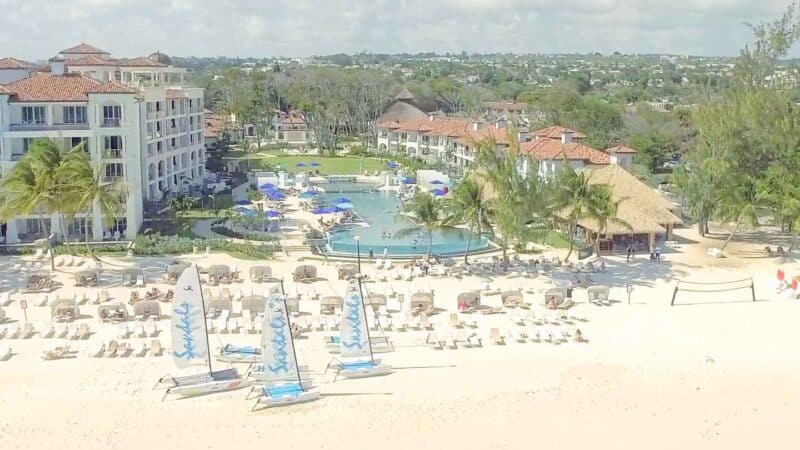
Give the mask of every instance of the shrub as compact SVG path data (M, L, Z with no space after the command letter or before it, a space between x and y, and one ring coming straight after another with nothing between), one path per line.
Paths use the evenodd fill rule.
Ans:
M235 231L223 226L216 226L211 228L213 232L227 237L239 239L256 241L267 242L273 242L277 243L278 239L274 236L258 234L259 233L246 233Z

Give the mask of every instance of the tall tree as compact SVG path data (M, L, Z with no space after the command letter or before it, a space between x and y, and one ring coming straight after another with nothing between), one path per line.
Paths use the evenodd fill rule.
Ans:
M450 216L454 222L463 223L467 224L469 231L469 235L466 248L464 254L464 263L468 263L468 256L473 237L475 234L479 239L487 229L488 230L492 227L489 220L490 212L490 205L484 187L485 183L471 177L466 177L454 189L452 196L448 200L448 205L451 210Z
M431 255L433 231L450 227L453 220L449 218L442 202L433 197L430 193L418 192L404 206L403 210L405 213L404 218L416 226L400 229L394 235L399 238L405 237L417 232L421 229L425 230L428 236L427 257L429 259Z

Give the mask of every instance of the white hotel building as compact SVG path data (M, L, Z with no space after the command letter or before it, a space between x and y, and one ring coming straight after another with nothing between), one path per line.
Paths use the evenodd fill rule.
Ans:
M87 230L95 241L113 236L133 238L142 224L144 200L160 200L168 192L178 192L202 182L205 166L203 89L183 87L184 69L172 67L169 58L158 53L146 58L113 58L106 52L85 44L65 50L50 60L50 65L12 79L7 71L4 84L0 84L0 178L7 174L24 155L35 138L49 138L66 148L85 142L87 150L101 171L99 175L106 181L121 181L126 187L125 210L111 228L105 227L98 207L91 214L80 215L74 223L66 225L69 240L82 239ZM49 224L58 224L57 218L44 215L20 217L0 225L0 230L7 243L30 241L47 235ZM60 233L60 227L52 226L53 233Z

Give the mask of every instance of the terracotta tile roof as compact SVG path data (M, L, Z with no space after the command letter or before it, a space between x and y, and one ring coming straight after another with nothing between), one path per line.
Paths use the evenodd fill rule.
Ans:
M189 98L189 94L187 91L179 89L166 89L165 92L165 97L168 99L174 99Z
M475 129L475 122L469 119L446 117L448 118L418 119L401 122L392 122L379 124L379 127L398 131L415 132L430 136L438 135L452 138L456 138L458 142L465 143L472 143L486 139L492 139L501 144L508 144L507 136L508 130L504 128L497 128L493 125L486 125L479 122L479 129Z
M86 91L87 93L92 94L133 94L138 93L138 91L123 84L116 81L108 81L100 84Z
M115 66L117 61L112 58L98 56L97 54L91 54L67 61L66 62L67 67L77 66L75 67L86 66Z
M627 154L634 154L638 152L634 149L623 145L619 145L606 149L606 153Z
M565 155L568 160L578 160L600 165L610 164L610 158L607 154L581 143L573 142L565 144L558 140L552 139L539 139L520 144L521 150L537 160L554 160L563 158Z
M541 138L557 139L561 140L563 132L568 132L572 133L572 138L577 139L582 139L586 137L586 135L578 131L567 128L560 126L552 126L537 131L533 134Z
M123 67L166 67L166 65L152 59L144 57L137 57L135 58L121 58L116 60L117 65Z
M37 69L42 67L35 64L25 61L21 60L11 57L6 57L4 58L0 58L0 70L9 70L32 69Z
M105 51L85 43L82 43L78 45L65 50L61 50L60 54L104 54L108 55L109 53Z
M35 72L29 76L9 84L7 88L13 91L14 100L20 102L59 102L76 101L80 102L87 101L89 93L135 93L136 91L116 82L101 82L94 79L76 74L56 75L45 72Z

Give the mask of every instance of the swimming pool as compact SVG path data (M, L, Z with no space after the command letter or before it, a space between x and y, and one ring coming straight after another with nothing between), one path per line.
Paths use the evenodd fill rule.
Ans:
M388 256L409 256L426 254L428 246L428 233L424 230L416 231L409 236L399 238L394 235L400 230L414 225L397 215L402 205L394 191L374 191L370 185L353 183L332 183L320 186L327 192L319 197L324 201L330 202L339 197L347 197L353 202L355 212L366 224L354 224L350 228L331 232L329 238L329 250L334 253L357 254L357 245L353 237L359 236L361 254L367 256L371 249L376 257L382 256L385 247ZM470 231L461 229L435 230L432 235L431 253L438 255L451 255L465 252ZM486 249L490 244L487 239L473 237L469 251Z

